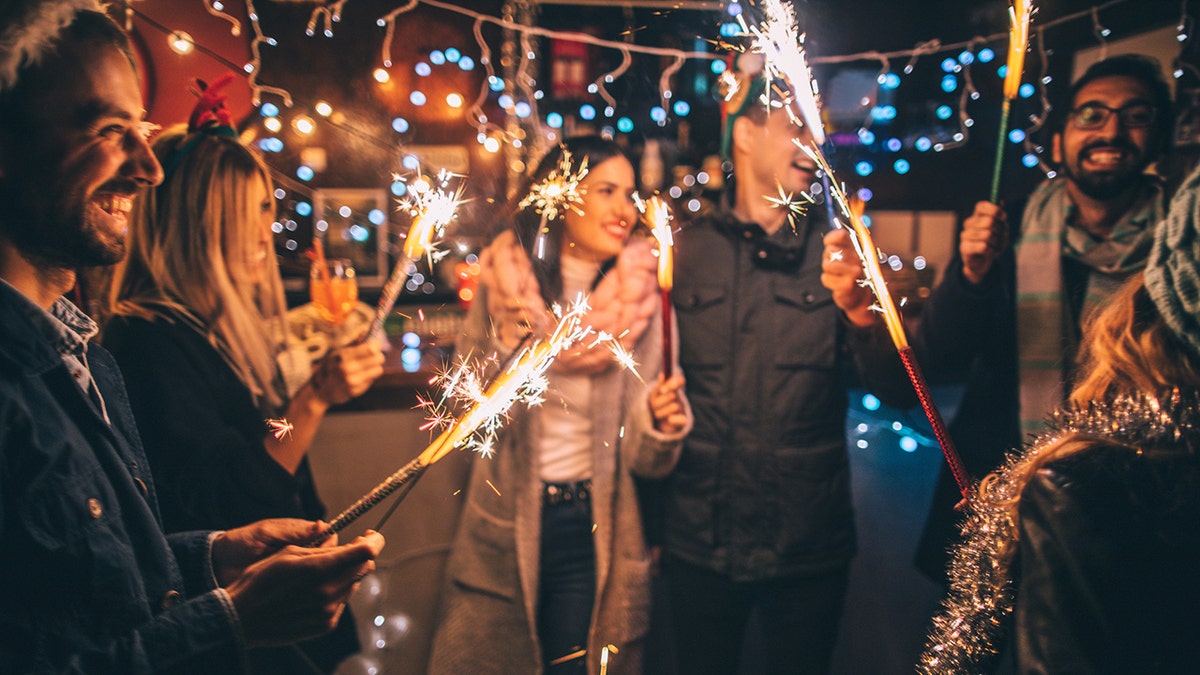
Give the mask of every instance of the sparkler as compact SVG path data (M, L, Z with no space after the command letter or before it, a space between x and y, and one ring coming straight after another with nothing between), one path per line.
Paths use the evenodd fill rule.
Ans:
M671 224L673 218L669 205L657 195L645 200L637 199L636 203L658 244L658 259L657 276L661 297L662 333L662 374L668 379L673 375L673 350L671 293L673 286L673 234Z
M269 419L266 422L271 432L277 440L281 440L286 436L290 437L294 426L285 418Z
M432 408L436 421L429 428L446 424L445 428L421 454L395 472L331 521L329 527L311 543L315 545L345 528L394 492L415 482L427 468L457 448L473 449L483 454L490 454L496 434L505 421L512 406L523 400L532 405L540 402L547 385L546 372L560 353L591 333L591 328L582 324L583 318L589 308L586 299L582 295L566 310L556 306L555 313L562 316L549 337L520 350L510 364L485 388L464 363L446 374L443 380L443 394L438 404L423 401L422 406ZM468 399L471 405L463 415L453 420L439 405L453 399Z
M786 80L792 91L792 103L804 125L810 129L813 141L809 144L793 141L815 162L823 173L832 227L846 227L838 216L837 210L849 225L850 238L862 262L864 278L860 283L871 290L877 302L871 308L882 313L886 327L964 498L970 494L970 480L951 440L907 339L899 312L887 288L879 262L879 256L868 229L862 224L862 205L853 206L835 179L831 168L820 148L826 139L820 113L818 89L804 54L803 38L795 27L795 9L781 0L765 0L762 6L764 21L757 26L749 27L740 19L745 34L753 37L750 50L764 55L764 76ZM786 106L794 122L798 122L790 106ZM781 201L788 201L781 189ZM1014 0L1025 4L1030 0Z
M792 89L792 102L801 119L809 129L817 145L823 145L827 139L820 114L819 91L802 47L805 37L797 31L794 5L777 0L766 0L761 6L764 19L758 26L747 26L740 14L739 19L744 33L754 37L749 50L764 55L764 76L768 78L768 90L772 79L781 79L788 82Z
M786 192L781 184L777 182L778 197L764 196L764 198L776 208L782 208L787 210L788 214L788 222L795 234L796 232L795 221L795 216L805 215L808 203L813 203L812 197L802 193L798 199L793 193Z
M829 195L849 224L850 239L862 263L864 278L859 282L871 290L877 302L871 307L882 314L888 332L896 348L906 372L963 497L967 499L971 492L970 478L950 437L911 347L908 342L900 314L883 277L879 254L869 230L864 224L862 218L864 206L860 199L850 200L841 186L831 179ZM833 176L831 168L816 147L797 143L818 165L826 175ZM834 220L838 226L843 226L839 220Z
M465 201L461 197L464 187L461 182L455 190L448 189L451 178L463 178L444 169L438 172L436 188L424 176L409 189L409 196L403 204L413 214L413 220L400 257L396 262L383 288L369 329L366 334L367 339L382 339L383 325L394 307L409 271L422 256L427 257L431 265L445 253L437 253L435 237L443 237L446 226L456 218L457 207Z
M1009 41L1005 77L1003 85L1003 99L998 142L991 187L990 201L996 204L999 196L999 187L1008 123L1012 101L1018 96L1022 77L1025 57L1028 45L1030 20L1033 13L1032 0L1014 0L1009 9L1010 26L1009 31Z
M582 215L580 205L586 190L580 184L588 172L588 157L584 157L576 170L572 166L572 154L564 148L558 167L550 171L544 179L532 186L529 193L518 205L523 209L533 205L536 212L542 216L537 237L535 241L535 255L539 260L545 257L546 238L549 233L549 223L570 210Z

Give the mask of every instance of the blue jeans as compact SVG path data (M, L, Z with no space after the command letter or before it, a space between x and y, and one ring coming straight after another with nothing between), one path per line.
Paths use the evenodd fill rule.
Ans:
M540 553L540 579L537 624L546 675L582 674L586 672L586 658L582 656L551 665L566 656L586 649L596 587L595 550L592 531L593 524L589 501L561 503L543 506Z

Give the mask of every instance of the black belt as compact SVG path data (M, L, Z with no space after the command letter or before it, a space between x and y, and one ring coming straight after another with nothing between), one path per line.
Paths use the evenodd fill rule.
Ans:
M586 503L590 501L590 497L592 482L590 478L582 481L563 483L557 483L543 482L543 506L549 506L570 503Z

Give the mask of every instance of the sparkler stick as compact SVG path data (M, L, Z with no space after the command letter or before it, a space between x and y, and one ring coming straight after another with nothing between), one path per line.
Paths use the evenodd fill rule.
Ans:
M458 205L462 203L462 183L453 193L447 189L450 178L457 176L442 169L438 174L439 186L433 187L423 178L411 189L407 204L415 214L400 257L396 262L381 292L374 315L365 339L381 339L385 321L391 312L408 277L408 271L421 257L427 256L432 264L436 247L435 236L440 238L444 233L445 227L455 218Z
M672 215L669 205L658 196L653 196L646 200L637 200L638 207L642 212L658 244L658 260L657 277L661 292L662 340L662 372L668 380L673 374L673 351L671 291L673 287L673 235L671 225Z
M550 171L542 181L533 185L529 193L518 205L523 209L532 205L541 216L538 234L535 240L534 254L539 259L544 259L546 242L549 231L549 223L570 209L581 215L584 213L579 206L586 191L580 184L588 172L588 159L585 155L576 170L572 168L572 154L564 148L558 167Z
M488 457L492 453L495 435L507 417L508 412L517 401L524 401L531 406L539 404L547 385L545 374L558 354L589 334L592 328L582 326L582 319L588 308L585 298L581 297L561 315L561 319L549 337L521 350L511 364L498 375L484 391L477 392L464 364L446 376L451 386L442 400L465 391L473 403L464 415L453 420L423 452L371 490L330 522L329 528L311 542L313 546L345 528L397 490L420 478L426 469L456 448L471 448ZM435 411L435 423L446 419Z
M872 308L881 313L890 336L897 350L906 372L963 497L968 498L971 492L970 478L949 434L911 347L908 342L900 314L886 285L879 262L879 256L869 230L862 221L864 204L859 200L848 200L844 190L835 180L831 180L829 198L835 201L848 222L852 243L862 263L864 274L863 284L872 290L877 302ZM797 144L832 178L832 171L817 147Z
M1009 9L1010 26L1009 33L1009 44L1003 90L1003 99L998 141L991 186L990 200L993 204L998 202L1000 181L1008 123L1012 101L1018 96L1029 37L1029 25L1033 9L1031 0L1014 0Z
M862 205L852 207L820 148L826 139L820 113L818 90L804 54L803 39L796 28L794 7L779 0L766 0L762 5L764 20L759 26L749 27L742 23L745 33L754 37L750 50L764 54L766 77L784 79L791 85L793 105L785 108L796 122L793 106L804 124L809 128L813 139L811 144L796 142L818 165L825 177L824 184L831 211L834 201L848 223L852 242L862 262L864 275L863 284L871 289L877 301L873 308L883 314L885 325L905 367L906 371L964 498L970 494L969 478L930 393L926 382L907 340L900 315L887 288L879 263L879 257L868 229L862 224ZM844 226L834 213L830 226ZM1030 0L1014 0L1027 4Z

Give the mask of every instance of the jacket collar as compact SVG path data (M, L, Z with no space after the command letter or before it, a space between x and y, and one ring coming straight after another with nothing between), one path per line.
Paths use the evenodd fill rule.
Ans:
M63 356L71 355L81 356L86 353L88 340L96 335L98 328L95 322L65 298L58 299L48 312L5 281L0 280L0 354L23 366L30 373L42 372L60 363Z

